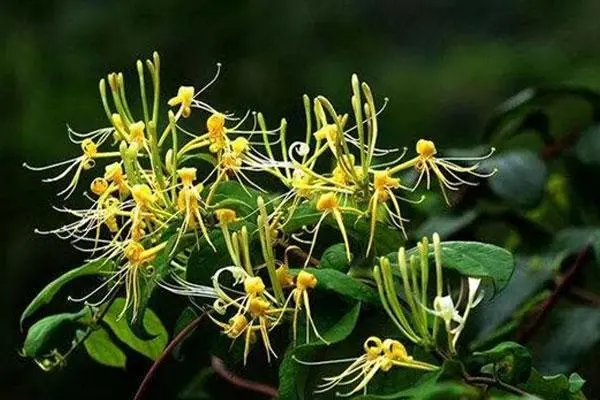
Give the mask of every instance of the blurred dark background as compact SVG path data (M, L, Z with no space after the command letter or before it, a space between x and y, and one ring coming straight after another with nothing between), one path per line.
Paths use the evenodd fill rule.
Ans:
M385 145L411 146L418 137L434 137L446 147L476 144L486 118L494 106L522 88L547 83L572 82L600 88L600 23L600 2L593 0L546 1L499 0L458 2L446 0L366 1L165 1L151 0L126 2L89 0L7 1L0 3L0 95L2 204L2 274L0 278L0 303L3 307L0 335L0 399L74 398L130 398L150 363L134 357L125 371L99 367L82 354L75 356L66 369L47 374L17 354L23 339L18 322L21 311L44 285L67 269L80 264L83 258L58 238L35 236L33 227L54 227L64 220L50 211L57 188L39 183L41 176L20 167L25 159L38 166L79 154L66 138L66 122L78 131L88 131L106 125L97 90L98 79L115 69L133 77L135 59L149 57L157 49L162 57L165 98L175 92L180 83L200 86L213 75L216 61L225 65L220 81L208 94L210 103L239 111L251 106L262 110L272 122L285 115L293 131L303 134L301 94L325 94L341 106L349 107L349 78L354 71L370 83L380 101L387 95L391 101L381 121ZM128 85L137 92L135 80Z

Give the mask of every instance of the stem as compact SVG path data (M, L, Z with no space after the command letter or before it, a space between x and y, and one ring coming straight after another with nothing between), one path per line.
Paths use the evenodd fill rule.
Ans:
M532 316L532 321L519 332L517 334L517 341L521 343L527 343L535 334L547 316L557 303L561 295L573 280L580 268L589 250L589 245L587 245L580 250L575 259L560 282L556 286L549 298L541 305L538 313L534 316Z
M211 358L211 366L216 373L218 375L230 383L237 387L250 390L274 398L278 396L278 391L272 386L262 383L251 381L238 376L227 369L223 361L219 358L213 355Z
M530 397L531 395L527 392L515 386L506 383L494 378L482 377L472 377L466 374L465 373L464 380L469 384L481 384L486 385L495 386L503 390L513 394Z
M160 355L154 362L144 377L134 397L134 400L141 400L149 384L159 367L165 360L172 350L194 330L196 329L206 314L206 311L187 325L167 346Z
M320 261L314 257L310 256L304 251L302 249L295 247L289 248L289 252L296 256L302 260L302 264L304 264L308 258L308 263L312 265L317 266L320 264ZM279 240L276 244L281 246L285 248L287 248L287 244Z

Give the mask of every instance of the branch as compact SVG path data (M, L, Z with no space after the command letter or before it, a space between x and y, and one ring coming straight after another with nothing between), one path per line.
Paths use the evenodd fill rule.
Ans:
M309 264L316 266L320 264L319 260L311 256L311 257L305 252L301 249L296 247L290 248L290 253L301 259L302 259L303 263L308 257L309 261ZM279 241L276 243L281 246L286 247L286 243Z
M206 314L206 311L188 324L167 346L160 355L154 362L146 374L135 395L133 400L142 400L144 393L157 370L174 348L198 326Z
M466 374L464 378L468 384L479 384L489 386L495 386L505 391L510 393L528 397L531 395L525 391L518 388L518 387L505 383L498 379L486 377L472 377Z
M581 266L583 261L589 250L589 245L585 245L578 253L575 260L568 269L563 278L556 285L550 296L548 298L540 307L538 312L532 317L532 321L517 333L517 341L521 343L525 343L529 341L537 331L547 316L557 303L562 293L566 291L567 288L573 280Z
M227 369L223 361L219 358L213 355L211 358L211 366L216 373L218 375L230 383L237 387L260 393L273 398L278 396L278 390L269 385L245 379L236 375Z

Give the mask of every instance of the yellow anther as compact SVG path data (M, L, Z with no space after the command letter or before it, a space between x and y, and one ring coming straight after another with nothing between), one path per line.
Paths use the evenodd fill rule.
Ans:
M143 206L148 206L155 202L156 198L149 186L145 184L136 184L131 188L131 192L134 199L137 204Z
M331 192L330 192L320 196L317 202L316 207L319 211L323 211L336 209L338 206L338 202L335 193Z
M329 124L324 126L313 134L314 136L317 140L321 140L326 139L330 141L335 141L337 137L338 129L337 130L337 125L333 124Z
M236 217L236 213L234 210L226 208L222 208L215 211L215 215L218 221L222 224L227 224L232 222L235 221Z
M140 121L134 123L129 125L129 129L130 137L133 142L142 143L144 139L144 132L145 126L144 122Z
M187 185L191 185L194 180L196 179L196 175L197 169L192 167L188 167L190 168L182 168L177 170L177 173L183 184L187 186Z
M419 139L416 145L416 151L421 157L425 158L429 158L433 156L437 153L437 151L433 142L428 140L423 139Z
M308 272L304 271L300 271L297 276L296 281L296 285L298 289L303 290L307 288L313 288L316 286L317 282L317 278L312 274Z
M172 107L181 104L182 116L187 119L191 113L191 106L194 96L195 91L193 86L181 86L178 90L177 96L170 98L167 104Z
M238 137L231 143L231 147L234 153L238 154L239 155L247 151L248 147L248 140L242 137Z
M108 183L106 179L98 177L93 180L90 186L90 190L95 194L99 196L100 195L104 193L108 188Z
M260 277L249 277L244 280L244 289L247 294L252 295L259 295L263 293L266 287L263 281Z
M254 316L261 316L265 314L266 312L270 307L270 303L267 301L261 298L254 298L250 300L248 307L248 311Z

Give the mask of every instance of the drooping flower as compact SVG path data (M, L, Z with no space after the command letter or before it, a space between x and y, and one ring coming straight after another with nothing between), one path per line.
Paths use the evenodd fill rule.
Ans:
M318 385L314 393L317 394L326 392L341 386L355 386L349 392L336 394L342 397L348 397L362 390L365 395L367 392L367 385L379 371L383 372L387 372L395 367L400 367L430 371L438 369L439 367L425 362L414 360L412 356L409 356L404 346L401 342L391 339L382 340L375 336L371 336L363 343L364 353L358 357L346 359L311 362L296 359L296 361L304 365L317 366L330 364L347 363L351 363L344 371L335 376L324 378L322 384Z

